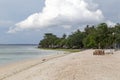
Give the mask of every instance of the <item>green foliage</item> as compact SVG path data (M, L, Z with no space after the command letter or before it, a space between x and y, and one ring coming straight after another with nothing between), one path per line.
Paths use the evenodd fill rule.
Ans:
M111 27L109 26L105 23L101 23L95 26L91 26L87 25L84 31L80 32L82 31L78 30L67 36L68 35L64 34L63 35L61 38L56 36L56 35L51 34L53 33L46 33L43 40L41 40L39 44L41 46L39 47L46 48L67 48L72 49L87 48L108 48L113 47L113 44L120 44L120 24L116 24L115 26Z
M82 32L78 30L71 35L69 35L67 39L67 43L66 43L68 48L82 48L83 47L83 43L82 42L84 38L84 33L82 33Z
M46 33L43 40L42 39L40 43L41 47L46 48L53 48L55 44L56 40L58 40L58 39L55 34L54 36L52 33Z
M97 47L96 36L95 36L91 34L89 35L85 38L84 37L83 43L85 48L96 48Z

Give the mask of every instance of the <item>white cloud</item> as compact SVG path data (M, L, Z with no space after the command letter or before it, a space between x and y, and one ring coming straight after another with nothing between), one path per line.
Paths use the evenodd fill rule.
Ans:
M107 25L112 27L116 25L117 24L109 20L106 21Z
M43 28L53 26L58 26L71 25L80 24L88 22L98 22L104 19L104 17L101 10L100 9L96 9L96 5L98 4L93 3L92 0L88 1L89 0L45 0L45 6L42 11L43 12L36 13L31 15L26 19L14 25L17 27L11 28L10 29L8 32L12 33L13 32L20 31L26 29L30 29Z

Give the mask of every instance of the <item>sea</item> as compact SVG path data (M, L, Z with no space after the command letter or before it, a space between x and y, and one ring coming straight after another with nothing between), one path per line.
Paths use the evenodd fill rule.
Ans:
M29 59L41 57L47 55L56 54L63 53L63 51L48 50L45 50L37 48L38 45L35 45L31 44L33 45L28 44L30 45L26 44L27 45L23 44L11 44L7 45L9 44L2 45L4 44L0 45L0 66L3 65L10 63L11 63L24 60Z

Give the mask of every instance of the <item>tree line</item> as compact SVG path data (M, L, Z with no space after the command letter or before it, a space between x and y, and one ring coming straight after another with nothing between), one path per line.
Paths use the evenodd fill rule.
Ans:
M109 26L105 23L101 23L95 26L95 25L90 26L88 25L87 25L84 30L85 31L80 31L79 29L74 32L71 32L73 33L69 35L63 34L63 36L62 37L58 37L55 35L51 33L47 33L45 34L43 39L40 41L39 46L41 48L62 48L73 49L88 48L113 48L116 43L117 46L120 42L120 24L118 23L115 25L111 27L112 26Z

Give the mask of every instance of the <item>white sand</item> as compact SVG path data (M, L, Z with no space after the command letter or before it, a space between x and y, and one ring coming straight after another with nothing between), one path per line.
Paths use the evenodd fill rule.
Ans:
M40 60L42 59L28 61L15 64L0 68L0 80L120 80L120 53L119 51L115 52L112 56L112 54L101 56L96 56L92 55L93 50L87 50L85 51L84 51L67 55L62 55L51 57L47 57L45 61Z

